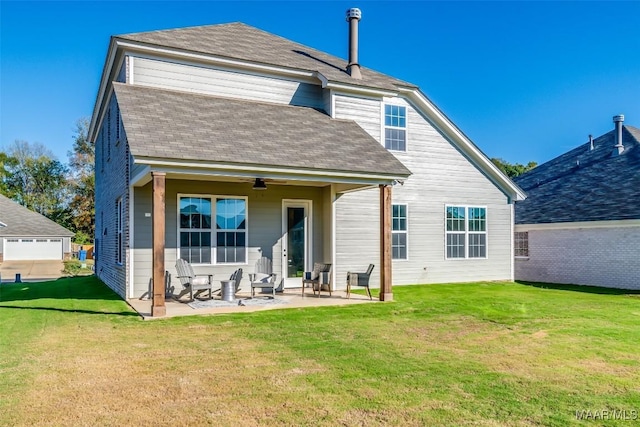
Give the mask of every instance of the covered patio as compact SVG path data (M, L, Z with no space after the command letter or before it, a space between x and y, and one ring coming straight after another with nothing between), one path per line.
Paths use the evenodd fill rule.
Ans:
M310 288L306 289L304 298L300 289L290 288L276 295L276 301L272 304L266 296L260 295L252 298L257 301L265 301L265 304L250 304L250 292L246 289L238 293L234 302L223 306L216 306L215 302L221 302L220 297L216 296L211 307L205 307L209 299L203 298L196 300L196 304L189 304L188 297L178 300L171 298L165 299L165 317L169 317L247 313L259 311L279 309L293 309L361 304L367 304L380 302L376 299L370 300L368 296L361 293L352 293L348 299L345 291L334 291L330 297L325 291L320 297L314 296ZM152 315L152 300L130 299L127 301L133 309L145 320L160 318Z
M216 280L224 280L238 268L252 274L257 258L266 257L273 261L273 271L286 291L300 287L302 273L311 270L316 262L333 265L331 289L335 291L342 287L347 272L366 268L368 264L376 264L374 287L380 287L380 301L392 300L391 277L391 194L393 185L408 178L411 172L379 143L353 121L335 119L312 108L264 104L114 84L132 155L128 200L130 221L126 296L134 308L143 292L151 296L152 307L138 310L156 316L165 316L181 310L170 308L164 292L166 272L175 276L174 264L179 257L194 265L196 273L216 275ZM355 206L375 213L365 227L370 239L356 252L368 251L347 261L336 253L339 238L360 241L362 230L355 231L352 238L339 233L338 204L342 195L367 190L367 207Z

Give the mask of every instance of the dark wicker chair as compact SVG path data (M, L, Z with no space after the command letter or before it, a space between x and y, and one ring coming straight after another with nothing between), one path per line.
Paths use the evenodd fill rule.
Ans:
M306 286L310 284L315 295L317 290L317 296L320 297L320 291L328 291L330 296L332 295L331 283L332 273L332 264L314 263L313 271L304 273L302 284L302 294L304 297L304 291Z
M370 291L369 284L371 274L374 268L374 264L370 264L366 272L365 273L353 272L347 272L347 297L350 298L351 286L356 286L365 287L370 298L372 301L372 296Z

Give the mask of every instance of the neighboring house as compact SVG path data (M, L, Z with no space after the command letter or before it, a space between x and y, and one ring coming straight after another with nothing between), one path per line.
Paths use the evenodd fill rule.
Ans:
M175 260L182 256L200 270L224 278L240 266L250 273L259 256L268 256L285 287L301 287L301 273L320 261L333 264L333 287L346 289L346 272L364 270L370 262L376 265L371 283L381 283L381 299L391 298L391 269L394 284L406 284L513 279L513 201L524 198L524 193L492 164L484 154L414 85L357 65L357 37L350 37L350 62L241 23L235 23L114 36L111 40L88 136L96 143L96 217L97 275L123 298L137 298L149 291L151 282L156 288L155 312L162 315L164 271L175 275ZM359 10L348 10L351 29L358 26Z
M31 260L61 260L71 257L71 239L74 233L38 213L24 207L0 194L0 261Z
M624 116L614 116L615 129L576 148L531 170L516 179L517 184L527 192L529 198L516 204L515 249L515 276L517 280L587 285L633 289L640 289L640 129L623 125Z

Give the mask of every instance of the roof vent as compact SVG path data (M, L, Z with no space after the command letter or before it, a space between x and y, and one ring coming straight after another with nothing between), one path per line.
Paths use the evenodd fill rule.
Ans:
M593 137L590 133L589 138L589 150L592 151L593 151L595 147L594 146L594 142Z
M359 62L358 61L358 23L361 18L361 11L357 8L351 8L346 11L346 19L349 24L349 51L347 71L350 76L355 79L362 79Z
M613 121L615 126L615 142L614 149L612 153L613 156L619 155L624 152L624 146L622 142L622 128L624 120L624 115L620 114L613 117Z

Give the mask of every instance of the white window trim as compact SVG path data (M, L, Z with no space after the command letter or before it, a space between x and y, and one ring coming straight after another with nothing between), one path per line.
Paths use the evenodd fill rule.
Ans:
M382 101L381 104L380 115L381 113L381 132L380 136L382 146L384 147L389 151L399 153L404 153L408 152L409 140L409 106L398 102L388 101ZM385 130L388 127L394 129L403 129L405 132L405 150L398 150L386 148L386 133ZM385 108L387 105L392 106L396 106L401 107L405 109L405 127L386 126L386 120Z
M405 241L406 249L406 258L396 258L398 259L393 258L393 247L392 250L392 262L405 262L409 261L409 230L410 226L409 221L409 207L408 203L392 203L392 210L394 205L400 205L405 206L406 219L406 230L402 231L393 231L393 211L392 214L392 233L405 233L406 237ZM392 247L393 245L393 236L392 238Z
M530 258L529 253L529 231L514 231L513 236L513 240L514 258L517 259L528 259ZM526 233L527 235L527 255L515 255L517 249L516 246L516 234L518 233Z
M444 256L445 260L455 261L460 260L485 260L489 258L489 235L488 212L488 206L480 205L457 204L453 203L451 204L445 204L443 213L444 227ZM461 231L451 232L447 231L447 207L459 207L465 209L465 229L464 233L465 237L465 257L453 258L449 258L447 255L447 234L461 234ZM469 208L478 208L485 209L485 232L470 232L468 229L468 222L469 218L468 211ZM469 257L469 234L485 234L485 257Z
M176 257L180 258L180 234L181 230L180 223L180 197L187 197L210 198L212 205L211 249L211 263L190 263L194 266L247 266L249 263L248 255L249 245L249 209L248 196L244 196L225 194L204 194L182 193L177 193L176 205L177 221L176 225L177 229L177 252ZM215 222L215 198L243 199L245 202L246 215L245 220L245 262L235 263L217 263L217 251L213 250L218 246L212 244L217 241Z
M120 196L116 201L116 253L115 260L117 265L123 265L124 256L124 252L123 225L123 200Z

